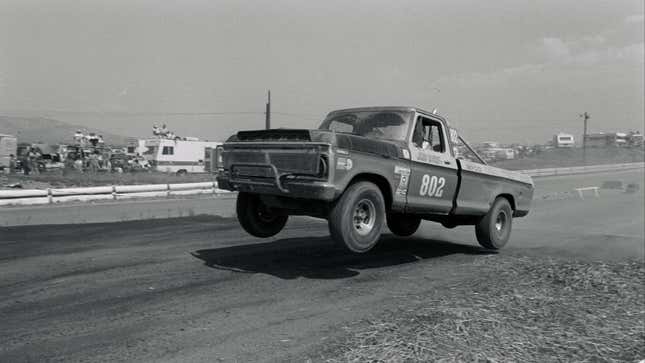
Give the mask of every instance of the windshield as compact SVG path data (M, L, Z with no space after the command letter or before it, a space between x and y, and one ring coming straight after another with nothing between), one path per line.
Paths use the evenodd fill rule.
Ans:
M341 133L347 133L359 135L367 137L399 141L405 141L412 112L410 111L348 111L346 112L334 113L328 116L322 123L319 129L333 131Z

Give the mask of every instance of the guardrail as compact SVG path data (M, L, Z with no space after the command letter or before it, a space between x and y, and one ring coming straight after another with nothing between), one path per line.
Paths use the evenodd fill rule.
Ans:
M217 182L200 182L198 183L156 184L140 185L123 185L77 188L22 189L14 190L0 190L0 206L15 205L27 205L50 204L75 201L82 202L104 200L124 200L136 198L165 197L206 194L217 195L231 192L217 188Z
M0 190L0 206L50 204L75 201L80 202L107 200L124 200L136 198L154 198L205 194L215 195L232 193L226 190L218 189L216 182L201 182L199 183L153 184L143 185L123 185L75 188L24 189ZM577 174L597 172L645 168L645 162L635 163L613 164L563 168L536 169L517 171L534 177Z
M522 170L518 171L518 172L529 175L533 177L550 176L580 174L599 172L612 171L636 169L645 168L645 162L638 162L636 163L608 164L575 167L553 168Z

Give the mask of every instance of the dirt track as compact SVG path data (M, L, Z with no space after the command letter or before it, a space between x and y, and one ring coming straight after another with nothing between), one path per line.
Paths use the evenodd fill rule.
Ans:
M471 226L448 230L427 221L412 239L397 239L388 234L376 250L364 256L348 256L331 245L324 222L307 219L292 219L286 230L269 242L246 236L233 221L208 217L192 217L179 219L105 224L19 227L0 229L0 361L267 361L319 359L314 352L341 333L345 324L401 304L412 294L431 294L436 289L459 288L460 284L478 274L472 262L490 255L476 246ZM500 255L526 255L538 258L561 258L574 257L597 260L644 258L643 194L629 195L617 192L604 192L599 199L538 201L528 218L515 220L512 242ZM558 185L573 181L568 179L549 181Z

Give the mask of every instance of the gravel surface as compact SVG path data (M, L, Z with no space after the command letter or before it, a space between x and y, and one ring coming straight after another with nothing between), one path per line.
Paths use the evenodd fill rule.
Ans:
M269 240L254 239L242 232L234 220L203 216L149 221L74 225L7 227L0 230L0 362L43 361L204 361L324 361L344 353L324 351L347 334L347 328L366 319L374 320L418 299L432 299L457 286L456 296L466 298L473 283L486 284L481 279L488 263L503 266L513 259L577 261L581 263L620 263L644 258L643 193L632 195L612 191L592 199L538 201L527 218L515 220L512 241L501 253L492 255L477 246L471 226L448 230L427 221L412 238L402 239L386 234L375 251L360 256L346 255L329 241L326 223L308 218L292 218L284 232ZM566 325L568 320L555 318L554 323ZM539 280L527 273L524 281Z

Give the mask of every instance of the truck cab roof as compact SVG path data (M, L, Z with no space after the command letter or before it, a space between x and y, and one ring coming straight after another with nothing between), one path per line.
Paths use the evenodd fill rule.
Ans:
M350 108L335 110L329 113L330 115L335 113L350 112L356 112L363 111L368 112L391 111L404 111L415 112L423 114L427 116L435 118L443 122L446 126L450 126L450 125L447 119L440 115L423 109L418 107L410 106L368 106L364 107L360 107Z

